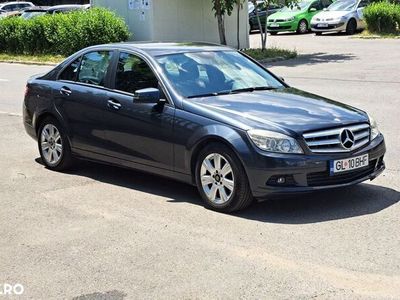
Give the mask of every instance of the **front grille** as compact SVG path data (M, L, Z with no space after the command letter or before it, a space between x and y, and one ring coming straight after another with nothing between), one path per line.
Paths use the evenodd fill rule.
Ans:
M324 172L312 173L307 174L307 178L308 186L314 187L317 186L327 186L332 185L343 184L351 182L362 178L367 176L375 171L375 168L379 169L384 161L380 159L377 167L377 161L376 159L369 162L369 166L365 168L360 169L343 173L340 173L335 175L331 175L329 170Z
M357 149L369 143L370 139L370 128L369 124L359 124L350 126L331 129L316 131L303 134L306 143L310 150L315 153L332 153L349 152ZM347 129L350 130L354 136L354 144L351 148L347 148L342 144L341 137L342 132Z

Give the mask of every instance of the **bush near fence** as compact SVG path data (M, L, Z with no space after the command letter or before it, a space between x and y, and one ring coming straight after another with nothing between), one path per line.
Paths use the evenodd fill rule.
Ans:
M0 52L15 54L28 54L32 55L39 54L69 55L81 49L92 45L115 42L125 41L129 38L130 34L127 26L123 19L119 17L114 13L104 8L95 8L93 9L73 12L66 14L46 15L27 20L18 17L6 18L0 20Z
M400 4L391 3L387 2L376 2L378 3L373 3L365 8L363 12L364 16L367 26L368 30L373 33L395 34L400 32Z

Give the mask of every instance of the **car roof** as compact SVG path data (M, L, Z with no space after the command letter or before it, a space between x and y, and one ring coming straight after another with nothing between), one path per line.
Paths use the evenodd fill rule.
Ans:
M146 53L151 56L156 56L172 54L193 52L212 51L229 51L233 49L229 47L221 45L203 42L126 42L120 43L111 44L96 46L97 47L109 47L121 49L131 50L135 50Z

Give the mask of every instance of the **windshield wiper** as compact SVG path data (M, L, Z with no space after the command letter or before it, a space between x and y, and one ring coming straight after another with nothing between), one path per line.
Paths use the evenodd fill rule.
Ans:
M218 92L201 94L197 95L193 95L186 97L189 98L194 98L209 97L223 95L235 94L247 92L251 92L264 90L268 90L279 89L276 87L268 87L264 86L266 87L253 87L245 88L230 90L226 90Z
M262 87L252 87L239 89L235 89L230 91L230 94L233 94L247 92L251 92L265 90L273 90L278 88L276 87L269 87L266 86Z

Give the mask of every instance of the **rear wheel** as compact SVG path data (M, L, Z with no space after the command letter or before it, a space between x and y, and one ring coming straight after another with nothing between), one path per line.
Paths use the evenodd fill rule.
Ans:
M41 158L46 167L52 170L59 171L65 170L71 166L72 162L72 157L69 142L61 125L56 119L49 117L44 120L41 124L38 131L38 145Z
M207 207L220 212L231 212L243 209L250 205L253 200L248 181L247 176L241 163L233 151L224 145L218 143L214 143L207 146L200 152L196 165L196 183L200 194L206 206Z
M357 28L357 24L355 20L354 19L350 19L347 24L346 29L346 34L351 35L352 35L356 32Z
M298 25L297 32L297 33L302 34L304 34L308 32L308 24L306 20L302 19L299 23Z
M268 32L272 35L277 35L277 32Z
M322 32L315 32L316 37L317 36L321 36L322 34Z

